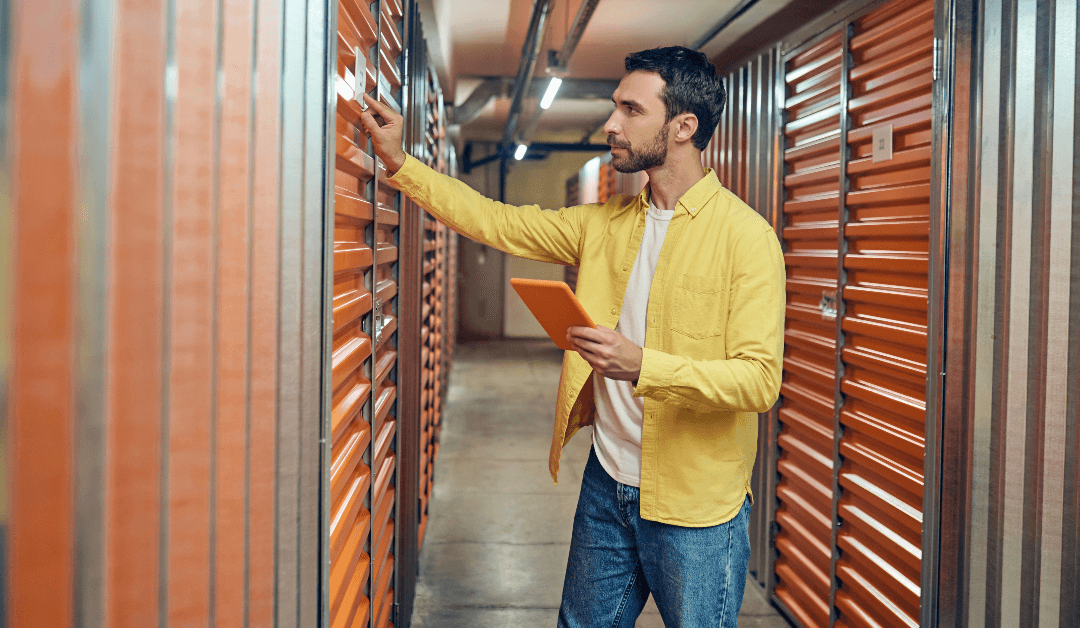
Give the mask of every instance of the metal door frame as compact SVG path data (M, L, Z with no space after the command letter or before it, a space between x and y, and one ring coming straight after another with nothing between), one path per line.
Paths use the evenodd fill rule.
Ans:
M979 11L974 1L936 0L934 37L937 44L936 73L933 91L931 173L931 212L928 326L928 351L932 361L928 363L926 464L924 474L924 517L922 589L932 594L923 596L920 623L929 627L966 625L968 541L970 533L972 418L975 364L973 320L977 298L974 265L978 263L973 225L978 179L967 175L977 170L981 127L977 109L981 101L980 62L977 54ZM944 442L956 448L956 455L944 456ZM954 186L954 172L959 177Z

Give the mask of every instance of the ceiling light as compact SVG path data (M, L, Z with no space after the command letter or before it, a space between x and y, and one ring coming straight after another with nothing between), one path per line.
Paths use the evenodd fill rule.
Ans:
M518 144L514 155L516 160L521 160L527 152L527 146L524 144Z
M551 105L562 83L562 79L557 77L552 77L552 78L542 99L540 105L542 109L548 109Z

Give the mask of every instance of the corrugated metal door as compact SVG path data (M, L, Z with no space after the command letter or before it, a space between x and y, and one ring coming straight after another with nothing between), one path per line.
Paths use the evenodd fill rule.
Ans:
M372 440L371 407L373 363L372 356L373 262L372 231L375 215L371 197L376 168L366 138L359 130L360 108L353 94L373 91L378 77L370 54L377 41L377 21L366 3L340 0L338 15L337 131L336 140L332 385L332 432L330 549L330 617L333 628L367 624L370 613L369 592L371 511L370 490L372 482L370 447Z
M786 122L785 126L783 232L787 278L784 372L781 392L776 521L775 594L804 626L823 627L829 625L834 409L836 331L834 311L837 282L837 259L839 215L842 49L842 35L838 32L786 61L784 68Z
M434 483L434 467L438 452L438 434L441 421L441 407L440 396L442 376L442 327L440 318L442 299L448 279L445 270L444 246L446 227L424 212L423 263L423 278L421 294L421 409L420 506L419 541L422 543L428 520L428 508ZM428 96L426 104L423 158L427 165L441 172L446 171L443 147L444 129L439 103L441 99L436 75L429 69L426 78L428 85Z
M919 625L927 346L926 342L932 86L933 1L906 0L888 3L793 51L785 61L784 240L788 273L787 331L780 422L775 549L775 595L803 626L915 626Z
M386 181L386 168L378 162L376 190L374 297L374 336L375 350L371 466L373 478L370 500L372 517L371 547L372 568L371 581L372 627L391 626L394 589L397 448L396 444L399 359L398 344L398 297L403 287L399 285L399 255L400 193ZM402 34L403 10L400 0L383 0L377 4L379 26L377 99L402 113L403 56Z
M847 210L843 330L842 422L840 484L836 605L838 626L915 626L919 624L927 342L927 291L931 138L932 55L934 22L932 0L893 2L855 21L852 25L847 178Z

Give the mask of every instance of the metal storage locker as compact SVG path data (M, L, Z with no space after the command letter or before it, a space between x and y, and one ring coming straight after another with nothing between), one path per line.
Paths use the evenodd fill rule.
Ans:
M331 447L329 545L327 552L330 564L329 609L331 627L367 625L371 616L370 587L372 564L372 460L372 380L374 373L372 331L375 204L373 200L376 170L367 139L360 130L360 106L355 96L375 91L379 76L372 58L377 52L378 20L366 3L344 0L338 3L336 155L333 258L334 262Z
M934 6L931 0L893 2L853 22L849 45L851 61L846 142L846 214L841 229L843 239L841 285L842 292L840 418L841 423L836 578L837 626L885 625L914 627L919 625L927 346L927 301ZM891 142L891 159L880 153Z
M776 493L775 596L803 626L917 626L919 621L925 419L932 64L934 8L932 0L903 0L883 5L788 53L783 60L784 110L783 238L788 275L786 348L780 406Z
M421 455L419 492L420 496L418 541L422 543L428 520L428 507L434 483L434 467L438 451L438 433L441 420L441 402L440 395L443 380L442 347L443 329L440 318L447 279L444 267L446 258L444 246L446 227L425 212L423 216L424 229L423 242L423 278L421 294ZM429 69L426 74L427 96L424 100L423 158L427 165L440 172L445 170L443 118L441 108L441 95L436 74Z
M372 390L373 405L371 467L373 476L370 499L372 516L371 551L372 564L371 585L372 627L392 625L391 611L394 604L394 579L396 544L396 497L398 449L396 445L399 371L399 296L404 286L399 286L399 255L400 193L386 182L386 168L380 163L376 163L376 212L374 228L375 254L373 318L375 357ZM375 97L400 113L405 113L401 104L404 79L402 34L403 10L399 0L381 0L378 5L379 40L378 45L379 71Z
M787 308L785 328L784 375L781 390L779 445L775 547L775 594L805 627L829 625L831 534L836 329L835 312L840 165L842 34L835 33L784 62L786 124L784 128L785 196L782 210L785 224L782 234L787 270Z

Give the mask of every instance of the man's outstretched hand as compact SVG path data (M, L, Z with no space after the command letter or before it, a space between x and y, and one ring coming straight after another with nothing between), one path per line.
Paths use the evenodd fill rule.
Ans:
M390 174L396 173L404 164L406 160L406 155L402 148L403 117L395 112L389 107L365 93L363 97L368 109L360 114L364 132L371 138L375 153L387 168Z
M595 329L584 327L569 327L566 338L572 343L576 350L601 376L615 380L635 381L639 377L643 353L642 348L636 345L624 336L606 327L599 326Z

